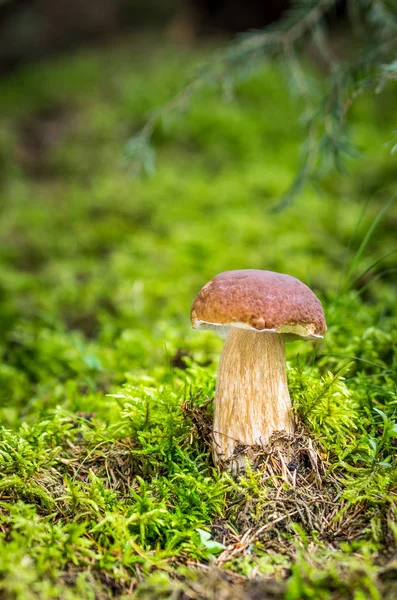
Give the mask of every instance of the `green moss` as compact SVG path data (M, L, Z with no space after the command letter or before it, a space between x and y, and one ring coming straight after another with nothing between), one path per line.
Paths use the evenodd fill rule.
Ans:
M278 66L267 66L241 83L232 102L209 90L198 97L186 113L175 115L154 132L159 158L156 175L148 179L134 177L121 152L130 135L141 126L148 111L177 92L198 57L163 50L153 53L144 64L131 64L132 45L125 44L114 50L89 52L15 73L0 89L0 181L2 197L0 227L0 470L0 596L17 599L82 599L118 597L173 598L182 593L211 598L227 597L344 598L392 598L395 593L395 567L389 558L396 546L396 512L397 310L395 300L395 205L391 205L368 237L367 232L389 198L390 158L384 147L395 117L389 102L386 120L379 105L367 97L354 113L352 127L365 155L350 175L334 177L319 190L309 190L284 213L268 213L293 179L299 155L298 112ZM296 483L283 470L277 454L262 458L237 482L213 467L208 445L217 361L223 342L210 333L190 330L189 308L200 286L219 271L238 268L265 268L289 273L308 282L323 301L329 329L321 345L303 342L288 345L288 378L295 410L304 427Z

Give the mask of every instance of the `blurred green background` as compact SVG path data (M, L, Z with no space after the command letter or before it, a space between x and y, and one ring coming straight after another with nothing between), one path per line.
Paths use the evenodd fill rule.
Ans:
M362 155L345 175L329 176L318 189L309 188L281 213L270 212L293 180L298 164L302 132L299 126L300 105L288 92L288 83L277 65L267 65L239 85L233 101L210 90L202 93L185 113L175 113L154 133L159 161L153 178L136 178L123 150L129 137L142 126L150 110L166 101L181 88L195 65L208 57L208 52L137 46L129 39L104 50L87 51L23 69L2 81L0 94L1 238L2 417L8 425L37 418L38 412L60 403L77 411L75 389L102 394L124 380L126 374L165 364L179 351L202 352L222 346L212 335L190 331L189 308L200 286L216 274L227 269L258 268L290 273L308 283L326 304L342 286L344 290L371 265L395 249L396 208L392 205L379 223L352 273L346 277L365 233L392 195L395 175L394 160L387 145L396 117L395 93L366 98L353 107L351 128ZM395 289L395 257L392 253L354 284L357 289L351 312L335 318L340 328L358 327L357 302L381 320L390 316L382 303L394 301ZM84 394L77 400L88 410L91 402ZM329 312L328 321L332 324L334 312Z

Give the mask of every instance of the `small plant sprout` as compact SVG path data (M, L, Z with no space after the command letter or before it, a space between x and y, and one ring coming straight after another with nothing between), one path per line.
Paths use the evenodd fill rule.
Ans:
M245 457L240 454L236 457L236 450L242 446L266 446L275 430L293 434L294 424L286 375L285 342L300 339L318 339L323 337L326 327L322 305L316 296L305 284L291 276L263 270L238 270L220 273L201 289L191 309L192 328L213 330L226 339L219 363L215 396L213 435L213 456L216 463L228 461L234 472L245 465Z

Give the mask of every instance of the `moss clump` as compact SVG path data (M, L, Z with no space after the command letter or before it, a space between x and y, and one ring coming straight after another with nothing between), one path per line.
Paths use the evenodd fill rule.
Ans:
M155 133L160 159L156 178L136 179L120 163L120 150L132 132L139 129L147 111L177 90L196 58L161 50L143 65L131 64L131 46L127 43L112 51L94 52L27 69L0 85L0 172L2 195L0 227L0 475L0 595L11 599L204 598L391 598L395 597L396 497L397 310L395 300L395 208L391 205L368 240L365 234L389 197L384 178L391 162L383 143L395 118L367 99L357 109L352 126L366 156L349 176L336 177L318 193L308 190L299 202L280 214L267 213L294 177L300 140L296 110L277 66L268 66L240 84L235 102L226 103L209 91L199 97L186 115ZM212 334L191 332L188 321L190 304L201 285L219 271L251 267L287 272L309 283L323 301L329 329L321 346L298 342L288 348L288 378L295 411L303 425L292 445L294 460L284 458L275 439L272 447L253 456L252 467L237 481L213 467L209 447L216 365L222 343ZM373 198L374 185L384 190ZM364 217L361 206L370 197Z

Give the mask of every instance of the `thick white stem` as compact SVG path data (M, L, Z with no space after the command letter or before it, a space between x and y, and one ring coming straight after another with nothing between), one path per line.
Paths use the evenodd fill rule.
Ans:
M215 398L214 421L214 440L213 453L215 461L230 459L236 447L241 444L249 446L265 446L274 431L294 432L294 425L286 375L285 345L282 335L276 333L256 332L238 328L232 328L226 340L219 363ZM238 457L237 462L239 466L244 466L244 457Z

